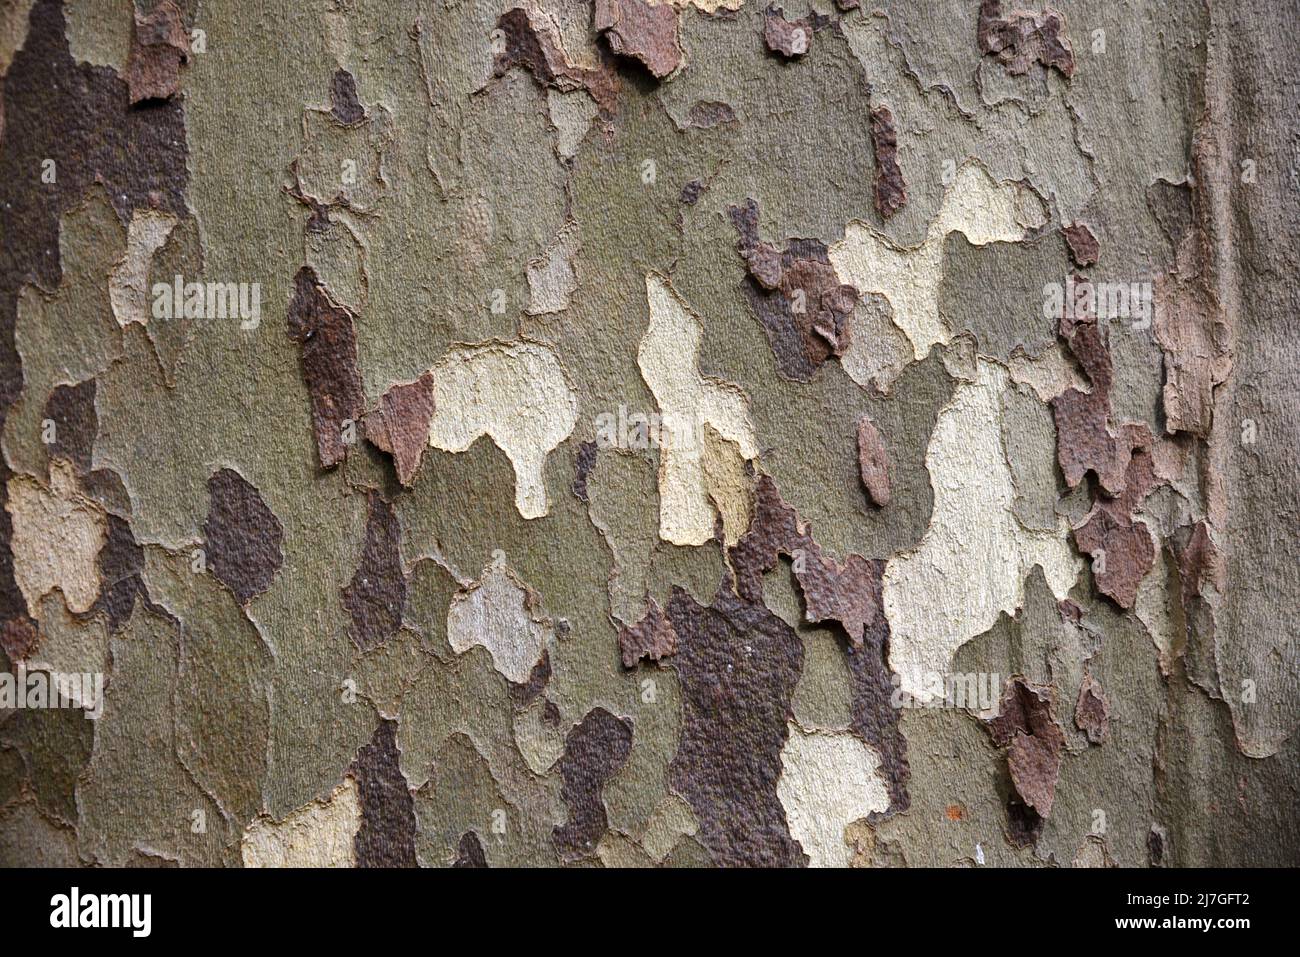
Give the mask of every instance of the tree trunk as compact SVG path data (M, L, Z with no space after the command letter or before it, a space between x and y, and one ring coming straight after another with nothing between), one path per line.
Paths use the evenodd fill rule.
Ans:
M1015 4L984 0L784 0L502 0L482 3L8 0L0 14L0 496L0 863L89 865L604 866L1296 865L1300 704L1295 237L1300 221L1294 0Z

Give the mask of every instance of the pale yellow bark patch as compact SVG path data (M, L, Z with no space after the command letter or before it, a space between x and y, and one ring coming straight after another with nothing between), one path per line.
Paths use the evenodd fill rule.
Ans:
M571 433L577 419L578 399L554 353L544 345L527 342L511 343L493 342L454 348L433 367L435 410L430 426L430 445L451 452L463 452L480 437L486 435L511 459L516 478L515 501L520 514L529 520L547 514L549 507L542 474L547 455Z
M848 867L853 852L845 838L845 828L852 822L887 809L889 804L888 790L879 773L880 759L875 750L851 734L818 732L807 733L791 722L787 741L781 753L782 771L777 787L778 796L785 810L790 833L800 844L813 867Z
M650 273L646 278L650 323L639 347L638 358L643 377L659 405L668 438L660 444L660 538L678 545L700 545L712 538L716 511L712 495L722 502L724 521L730 518L734 529L738 513L734 506L736 491L730 479L720 480L721 470L714 468L714 485L705 462L705 428L712 428L720 438L735 445L743 461L757 458L758 449L746 398L739 387L700 375L697 364L702 334L701 323L663 277Z
M313 802L292 812L280 823L266 817L258 818L245 830L241 843L241 857L245 867L352 867L355 863L354 839L361 826L362 818L358 786L353 778L348 777L323 801Z
M973 245L1022 240L1028 227L1041 225L1044 215L1039 202L1022 187L1012 183L998 183L978 164L966 163L957 172L922 243L916 247L899 247L871 225L860 222L849 223L843 240L831 246L829 256L841 281L853 285L861 293L880 293L891 302L894 323L908 336L916 359L924 359L933 345L947 343L951 336L939 313L938 295L942 274L944 240L952 232L961 232Z
M122 328L133 322L147 324L151 309L148 284L150 267L154 255L163 245L178 222L177 218L169 213L153 210L136 210L133 215L128 232L126 252L109 276L109 294L114 316Z
M900 676L902 689L923 701L930 697L935 675L946 676L954 653L963 643L987 630L1002 612L1012 613L1023 604L1025 578L1034 565L1040 565L1056 598L1065 598L1082 565L1068 542L1069 527L1062 517L1053 531L1027 531L1012 512L1015 490L1003 445L1000 419L1001 397L1009 377L1003 365L979 358L974 382L960 384L937 420L925 457L935 495L931 523L920 544L912 551L889 559L884 575L884 607L891 629L889 665Z
M33 616L40 616L41 598L55 589L61 590L69 610L80 613L90 610L101 588L96 558L107 537L106 521L100 507L80 493L72 464L55 459L51 464L50 487L46 487L31 477L15 476L9 480L7 509L12 519L12 547L15 579Z

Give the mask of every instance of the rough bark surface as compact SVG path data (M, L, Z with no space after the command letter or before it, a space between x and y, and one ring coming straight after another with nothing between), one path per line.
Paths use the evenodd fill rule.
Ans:
M0 24L0 864L329 866L1300 865L1299 390L1295 265L1300 249L1299 69L1286 25L1300 21L1300 0L1005 3L994 0L508 0L436 5L410 0L240 3L203 0L7 0ZM28 686L51 673L89 678L52 702Z

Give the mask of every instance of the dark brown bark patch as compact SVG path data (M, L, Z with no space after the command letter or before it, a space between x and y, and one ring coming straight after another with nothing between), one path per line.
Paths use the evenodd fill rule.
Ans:
M147 606L153 606L142 577L144 565L143 551L136 541L128 522L120 516L111 513L107 515L108 529L107 538L96 559L102 585L93 610L104 612L108 619L110 630L116 634L130 619L137 597Z
M320 461L324 468L331 468L341 462L345 454L344 428L346 423L356 423L364 409L364 396L358 368L354 319L349 310L333 303L311 268L304 265L295 276L294 291L288 310L288 334L299 346L303 376L311 397L313 426Z
M1073 489L1092 470L1107 494L1116 495L1122 493L1134 443L1140 436L1128 429L1122 430L1119 438L1110 429L1110 395L1113 384L1113 366L1107 343L1094 316L1061 317L1060 334L1090 381L1091 389L1088 393L1073 387L1051 400L1058 434L1058 461L1068 485Z
M127 78L132 106L148 100L164 100L172 98L179 89L179 68L187 62L190 54L189 38L179 8L170 0L162 0L149 15L143 15L137 10L135 14L133 40L127 65Z
M349 71L339 67L334 73L331 82L331 113L338 122L348 126L362 121L366 114L358 96L355 78Z
M1076 703L1074 720L1077 727L1086 734L1090 744L1102 744L1108 732L1109 720L1109 703L1100 684L1090 673L1086 673L1080 688L1079 696Z
M892 113L885 105L871 110L871 133L876 163L874 182L874 202L878 213L884 218L889 218L907 203L906 185L898 162L897 145L897 133Z
M467 831L462 836L458 844L457 857L453 865L454 868L487 868L488 866L483 846L476 833L472 831Z
M999 714L986 723L995 746L1008 748L1008 766L1015 793L1009 806L1009 825L1013 836L1034 837L1051 810L1065 743L1064 732L1052 715L1052 697L1049 689L1036 687L1017 676L1008 681L1000 705Z
M595 467L598 450L597 443L588 440L580 443L576 460L575 477L572 486L573 493L581 501L585 503L589 502L588 481Z
M569 861L591 856L607 827L607 815L603 801L602 792L606 782L626 761L631 749L633 729L630 722L598 707L590 711L567 735L564 753L557 764L562 780L561 797L569 812L565 824L554 827L553 842L562 858Z
M679 677L682 697L682 732L669 771L670 786L691 805L700 827L697 837L719 866L797 866L806 862L800 846L791 836L777 789L794 690L803 666L803 644L791 627L764 606L735 596L725 582L710 606L701 606L684 590L675 586L666 612L681 640L671 665Z
M1085 223L1076 222L1061 228L1061 232L1066 242L1069 253L1076 266L1083 268L1094 264L1098 262L1100 250L1099 242L1089 227Z
M367 523L361 561L349 584L344 587L342 602L351 619L352 625L349 634L354 643L363 651L381 644L398 632L401 626L406 602L407 586L400 559L400 526L394 509L377 491L368 492Z
M568 92L585 88L596 103L601 116L607 120L616 113L619 84L617 73L612 65L604 62L595 70L572 65L558 41L547 28L539 29L524 9L514 7L498 19L497 28L502 31L504 47L495 58L493 70L495 76L500 76L516 65L527 70L538 84Z
M349 770L358 785L363 822L354 839L356 867L417 867L415 848L416 822L413 797L400 768L400 756L396 741L396 721L382 720L369 743L360 749Z
M977 40L981 54L993 54L1011 75L1025 74L1033 63L1039 63L1045 68L1058 70L1064 77L1071 77L1075 69L1075 62L1069 38L1064 35L1064 19L1059 13L1046 8L1040 13L1015 11L1003 17L1001 0L982 0L977 27Z
M378 409L366 414L363 420L365 436L376 447L392 456L399 481L403 486L410 486L419 467L424 450L429 445L429 429L435 409L433 374L425 372L417 381L392 386L383 395Z
M889 503L891 496L891 488L888 467L888 457L881 434L869 417L865 414L859 419L857 432L859 469L862 482L874 504L881 507Z
M39 631L34 621L27 617L17 617L6 620L0 628L0 649L11 662L28 658L38 647L40 639Z
M283 562L283 526L254 486L233 469L221 468L208 479L209 509L204 525L205 547L207 562L215 577L229 587L241 604L246 604L255 596L265 591Z
M768 50L778 54L787 60L802 57L810 50L814 33L827 25L830 19L814 12L802 18L795 20L787 20L781 7L767 6L764 16L764 41Z
M776 567L781 555L788 557L805 602L806 619L811 623L837 621L854 647L861 647L865 629L884 617L879 598L879 563L851 554L843 564L823 554L807 525L800 520L794 509L785 503L771 476L761 475L755 485L755 508L750 527L730 551L731 565L735 569L737 592L744 599L755 604L763 601L762 575Z
M911 806L907 786L910 776L906 740L899 725L901 710L892 705L894 686L888 663L889 623L881 613L866 629L860 647L846 641L842 646L851 678L850 730L877 751L881 759L880 770L886 780L890 801L889 809L882 814L874 812L870 817L875 820L906 811ZM872 574L867 586L871 591L871 599L876 607L883 608L882 600L884 562L874 559L870 563Z
M534 666L526 682L520 684L509 682L509 692L512 702L518 707L525 707L530 704L542 694L552 674L549 650L544 649L538 661Z
M646 613L634 626L622 628L619 633L619 644L623 666L631 669L642 659L658 661L675 653L678 643L678 637L671 622L654 599L650 597Z
M1158 824L1153 824L1148 832L1147 843L1148 857L1150 865L1154 867L1163 866L1168 844L1168 835L1166 829Z
M68 459L83 476L92 468L93 445L98 433L98 421L95 406L97 384L93 378L74 385L58 385L49 394L43 412L44 418L54 424L54 440L48 447L51 456Z
M713 101L698 101L691 108L686 117L687 126L695 128L708 129L718 125L736 122L736 116L732 107L725 102Z
M758 204L750 198L743 205L729 207L729 215L738 234L738 250L749 271L744 286L746 297L763 327L782 375L797 381L808 381L829 357L842 355L849 345L848 321L859 298L855 287L841 283L829 259L827 247L817 239L790 239L782 250L758 239Z
M681 203L686 206L692 206L696 205L703 194L708 188L706 183L699 179L692 179L683 185L679 198ZM681 220L679 216L679 225Z
M1133 607L1139 585L1154 563L1155 549L1146 525L1132 517L1149 493L1161 483L1155 474L1150 448L1150 435L1144 426L1132 426L1129 432L1139 444L1132 451L1123 492L1118 498L1099 495L1093 509L1083 524L1073 532L1079 550L1093 557L1093 573L1098 589L1125 609Z
M681 65L682 52L678 36L678 18L676 8L670 3L649 3L644 0L595 0L594 27L604 37L610 48L617 55L634 59L642 64L656 79L663 79Z

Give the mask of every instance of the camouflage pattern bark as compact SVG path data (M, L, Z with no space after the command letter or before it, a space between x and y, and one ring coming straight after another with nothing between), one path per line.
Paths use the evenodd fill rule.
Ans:
M1145 0L1132 4L782 0L489 0L485 2L5 0L0 23L0 864L325 866L1294 865L1300 862L1300 689L1295 265L1300 221L1295 0Z

